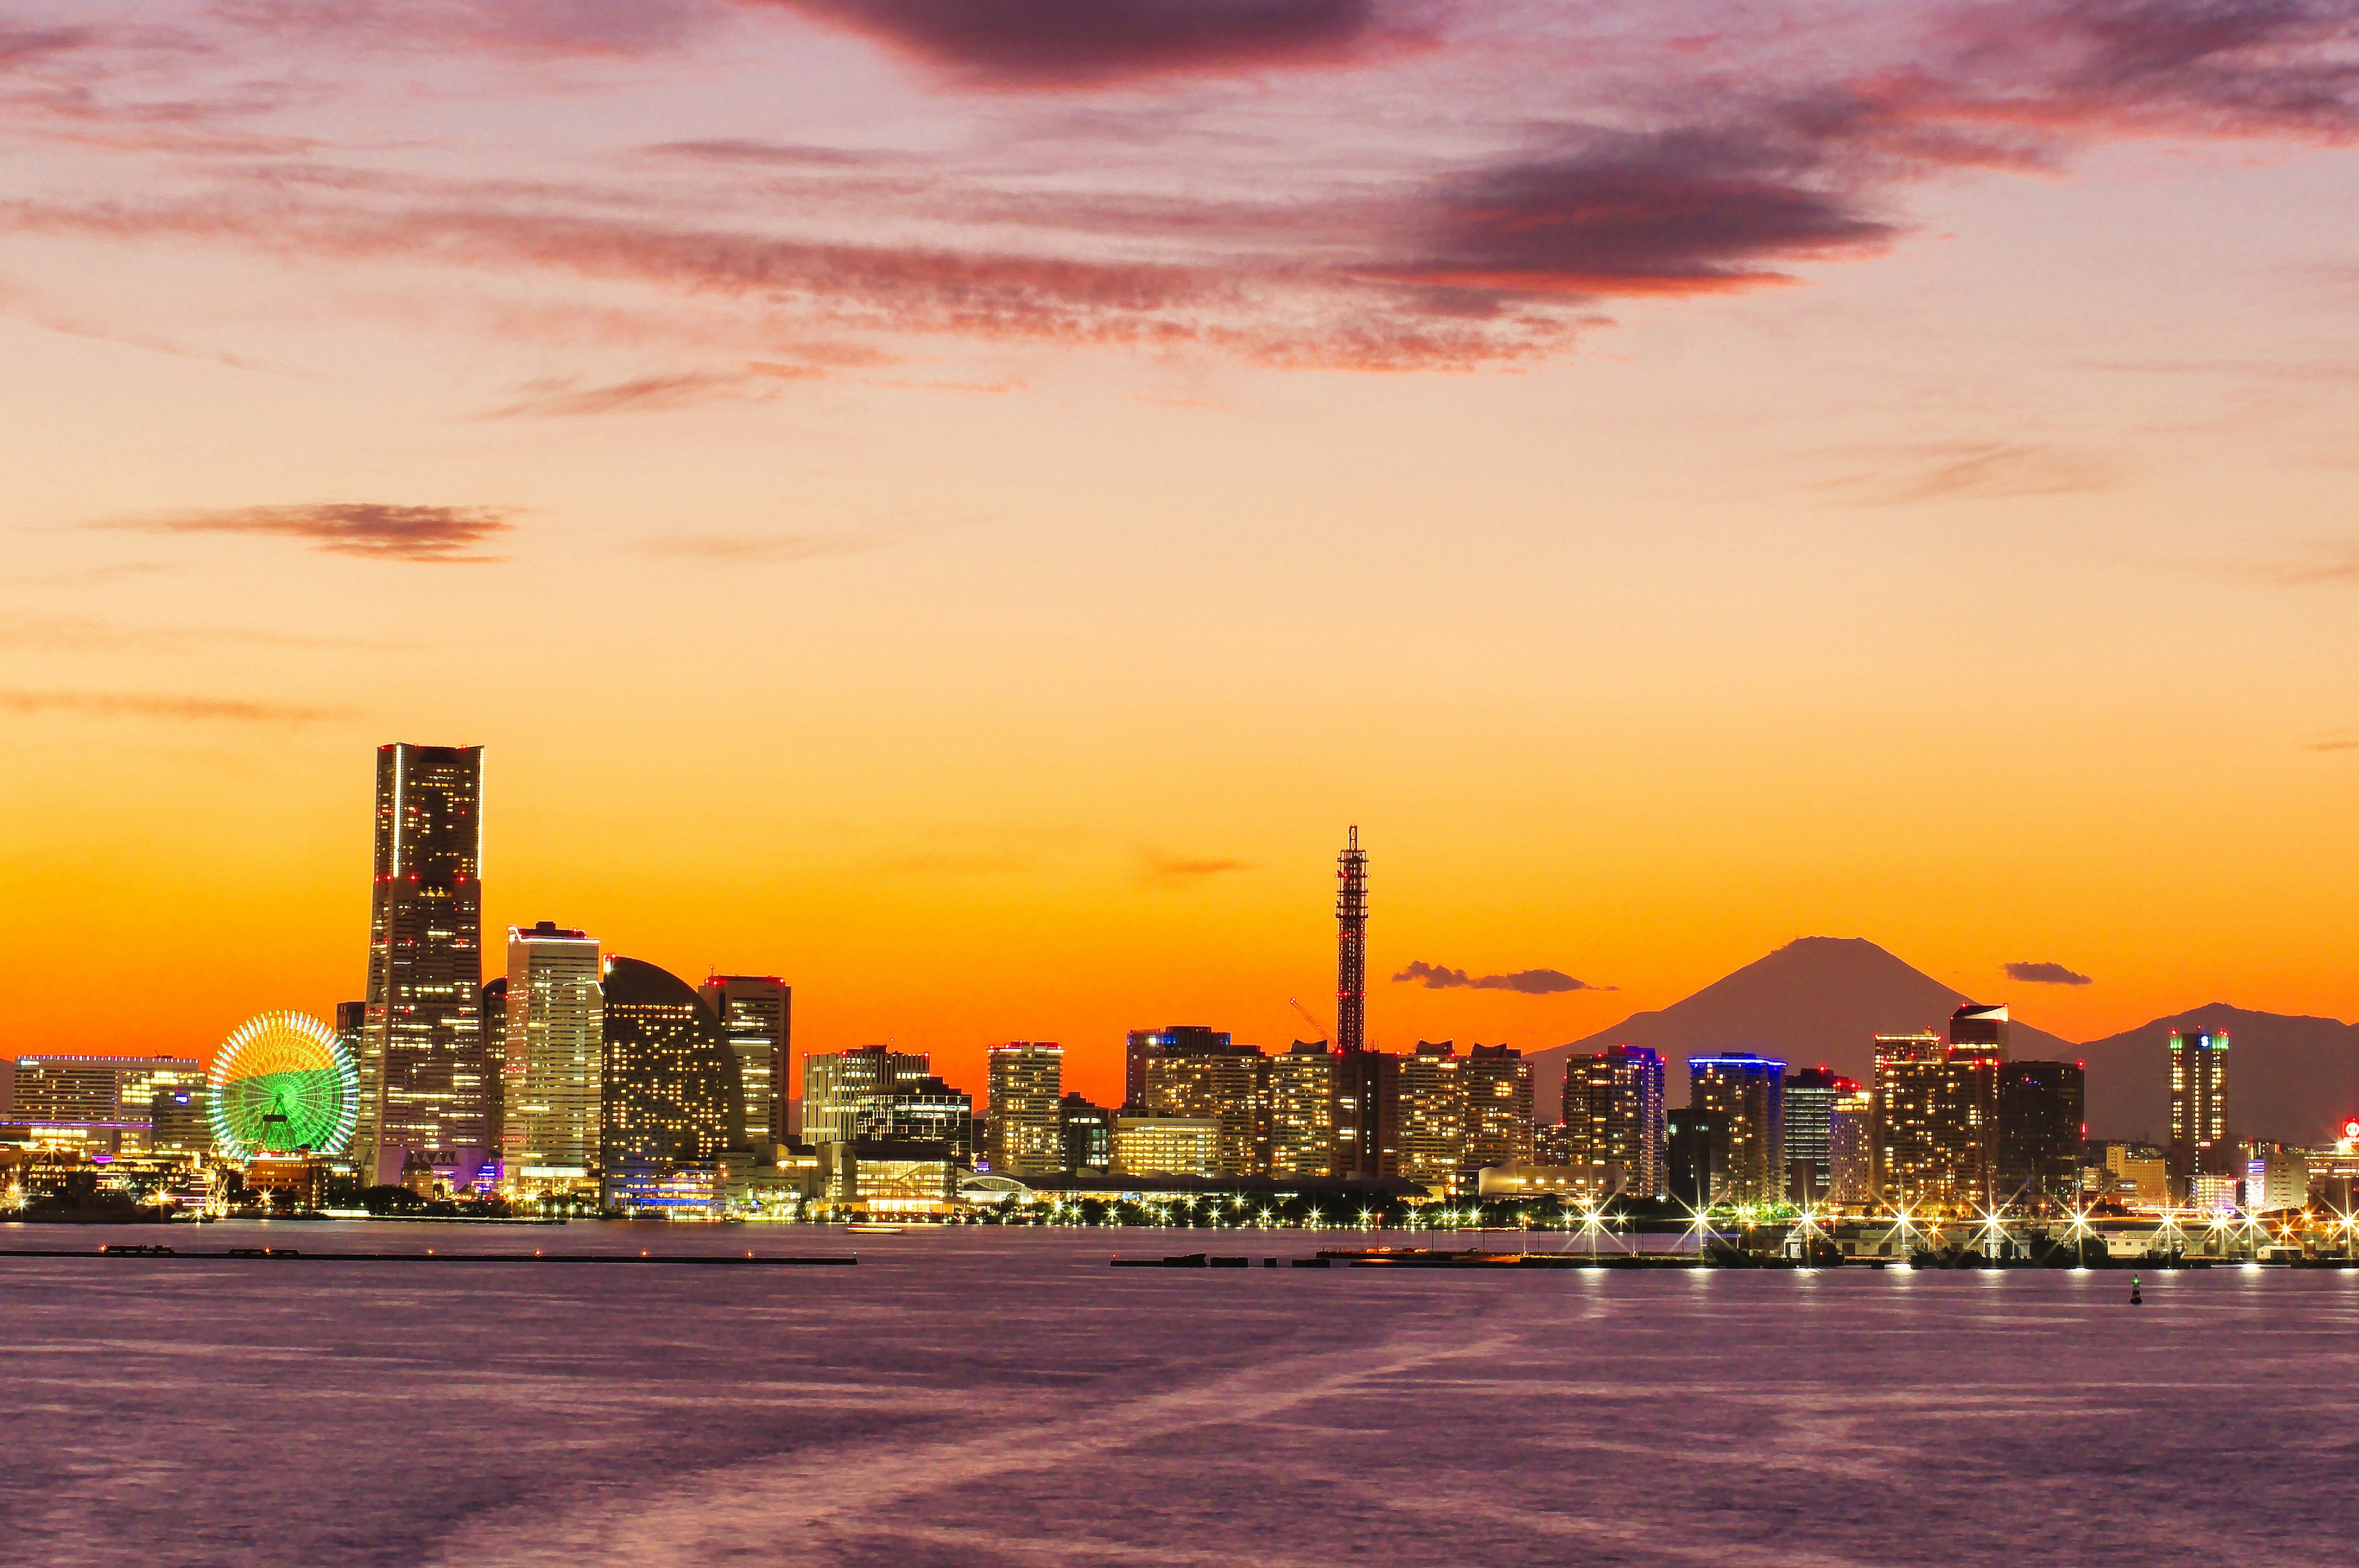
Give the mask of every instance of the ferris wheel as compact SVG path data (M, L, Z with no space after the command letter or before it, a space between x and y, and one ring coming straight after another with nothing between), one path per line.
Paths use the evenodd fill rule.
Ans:
M307 1152L331 1156L343 1153L354 1129L358 1099L357 1071L350 1052L331 1028L310 1015L293 1011L272 1011L256 1015L239 1026L216 1052L209 1076L208 1116L219 1152L241 1163L262 1154Z

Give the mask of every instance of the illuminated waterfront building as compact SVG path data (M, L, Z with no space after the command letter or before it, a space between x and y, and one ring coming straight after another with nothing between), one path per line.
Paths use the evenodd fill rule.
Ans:
M711 975L699 988L699 995L716 1018L738 1059L747 1134L776 1140L786 1137L787 1091L791 1056L791 989L779 976Z
M1723 1112L1689 1107L1669 1111L1666 1119L1667 1193L1679 1203L1700 1211L1712 1204L1735 1201L1723 1177L1729 1164L1730 1130L1728 1119Z
M2202 1172L2214 1172L2226 1155L2225 1072L2230 1038L2225 1032L2173 1030L2169 1036L2171 1117L2169 1159L2173 1173L2183 1177Z
M929 1073L912 1078L905 1077L870 1105L861 1119L859 1138L870 1141L940 1143L962 1163L972 1163L975 1150L975 1128L972 1097Z
M1995 1089L2005 1035L1990 1039L2006 1022L1987 1016L1995 1010L1968 1007L1957 1014L1973 1038L1958 1044L1930 1033L1875 1036L1875 1184L1882 1201L1972 1211L1992 1200L1994 1181Z
M1875 1200L1875 1174L1873 1097L1868 1090L1846 1079L1851 1087L1838 1097L1829 1110L1828 1199L1845 1206L1867 1206Z
M92 1056L27 1054L5 1062L0 1096L0 1136L90 1153L136 1153L147 1150L154 1123L156 1096L168 1089L201 1087L206 1080L202 1066L192 1059L167 1056Z
M2112 1197L2128 1207L2157 1211L2169 1207L2172 1192L2166 1152L2151 1145L2132 1141L2107 1141L2094 1151L2101 1156L2103 1177Z
M1460 1074L1466 1113L1463 1167L1479 1168L1530 1163L1535 1156L1532 1068L1519 1051L1506 1045L1487 1046L1477 1044L1461 1062Z
M1409 1180L1429 1184L1448 1184L1466 1162L1467 1104L1453 1043L1419 1043L1413 1053L1398 1058L1397 1072L1398 1115L1398 1174Z
M2238 1176L2219 1173L2201 1173L2186 1180L2188 1206L2201 1214L2227 1216L2252 1205L2242 1180ZM2162 1203L2140 1206L2152 1209L2164 1208Z
M652 964L622 956L603 959L601 1165L606 1203L614 1205L629 1161L636 1172L708 1162L747 1147L736 1057L710 1011L686 981Z
M149 1152L158 1154L203 1154L212 1152L214 1141L208 1117L206 1084L157 1088L151 1102L151 1129L147 1141Z
M1061 1152L1060 1171L1070 1174L1103 1174L1112 1170L1114 1162L1115 1112L1094 1104L1076 1091L1064 1094L1059 1107Z
M1233 1045L1218 1053L1158 1056L1147 1062L1145 1111L1152 1118L1216 1120L1222 1130L1216 1159L1216 1174L1252 1175L1266 1170L1269 1119L1267 1060L1256 1047Z
M992 1048L988 1055L989 1165L995 1173L1051 1173L1064 1168L1061 1115L1063 1049L1054 1043L1016 1042Z
M1784 1091L1782 1168L1787 1196L1800 1204L1830 1196L1832 1187L1832 1119L1835 1105L1861 1087L1821 1065L1797 1069L1787 1076Z
M429 1162L454 1187L471 1182L488 1153L490 1076L478 1010L483 981L481 944L482 748L383 745L377 752L371 940L359 1073L359 1109L352 1152L366 1182L391 1181L413 1152Z
M1770 1203L1784 1196L1783 1144L1783 1084L1786 1064L1747 1052L1689 1058L1690 1108L1724 1117L1726 1127L1725 1182L1714 1172L1714 1202Z
M2029 1060L2003 1062L1996 1067L1995 1201L2004 1206L2070 1206L2076 1193L2084 1136L2085 1072L2082 1064Z
M2243 1184L2245 1207L2266 1213L2303 1208L2309 1201L2310 1173L2306 1152L2281 1144L2271 1144L2246 1149Z
M902 1085L915 1083L931 1075L926 1054L896 1052L886 1045L869 1045L839 1052L806 1055L803 1065L803 1138L812 1143L842 1141L863 1136L863 1123L874 1120L878 1104Z
M1285 1054L1271 1057L1267 1064L1269 1118L1267 1170L1273 1177L1327 1177L1333 1173L1336 1161L1336 1080L1334 1057L1323 1043L1297 1042Z
M822 1169L826 1202L840 1213L883 1217L947 1214L951 1208L960 1167L949 1150L939 1141L859 1139L830 1143L818 1151Z
M1117 1117L1114 1130L1114 1171L1121 1175L1214 1177L1221 1175L1222 1122L1216 1119L1140 1116Z
M1589 1169L1592 1193L1602 1195L1618 1179L1620 1190L1639 1197L1658 1197L1668 1191L1663 1057L1651 1048L1617 1044L1600 1054L1567 1056L1564 1067L1564 1164Z
M510 1088L505 1080L506 1069L506 978L502 975L485 983L479 997L478 1015L482 1031L489 1087L486 1097L486 1135L489 1148L499 1157L504 1150L504 1098Z
M1199 1025L1169 1025L1158 1030L1136 1030L1127 1033L1125 1058L1125 1106L1138 1107L1147 1105L1148 1063L1163 1058L1230 1054L1234 1049L1232 1033Z
M501 1097L502 1166L506 1184L522 1189L578 1182L597 1170L603 1137L603 1055L606 1050L600 944L584 932L543 921L531 927L509 929L503 998Z

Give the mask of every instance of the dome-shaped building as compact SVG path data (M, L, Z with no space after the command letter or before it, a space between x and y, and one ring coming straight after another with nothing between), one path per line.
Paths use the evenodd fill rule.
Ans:
M630 1166L706 1162L746 1145L739 1062L717 1020L690 985L658 966L625 957L608 957L603 964L603 1163L610 1191Z

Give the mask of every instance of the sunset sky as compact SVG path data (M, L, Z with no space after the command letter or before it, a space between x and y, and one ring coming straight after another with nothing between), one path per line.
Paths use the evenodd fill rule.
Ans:
M2359 1015L2359 0L0 0L0 1049L205 1053L247 1013L358 996L364 973L373 748L388 741L487 746L487 922L563 921L679 973L781 972L795 985L799 1047L895 1040L978 1091L986 1042L1060 1039L1078 1087L1115 1093L1124 1029L1191 1021L1279 1047L1332 1011L1332 860L1353 822L1372 857L1371 1035L1553 1045L1675 999L1799 935L1867 935L1948 983L2077 1040L2199 1003ZM1394 980L1413 964L1437 982L1552 969L1593 989Z

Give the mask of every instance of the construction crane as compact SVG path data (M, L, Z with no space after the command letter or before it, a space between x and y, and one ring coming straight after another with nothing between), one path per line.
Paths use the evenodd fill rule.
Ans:
M1329 1026L1323 1022L1297 999L1288 998L1288 1005L1313 1026L1319 1033L1319 1037L1323 1041L1333 1038Z

